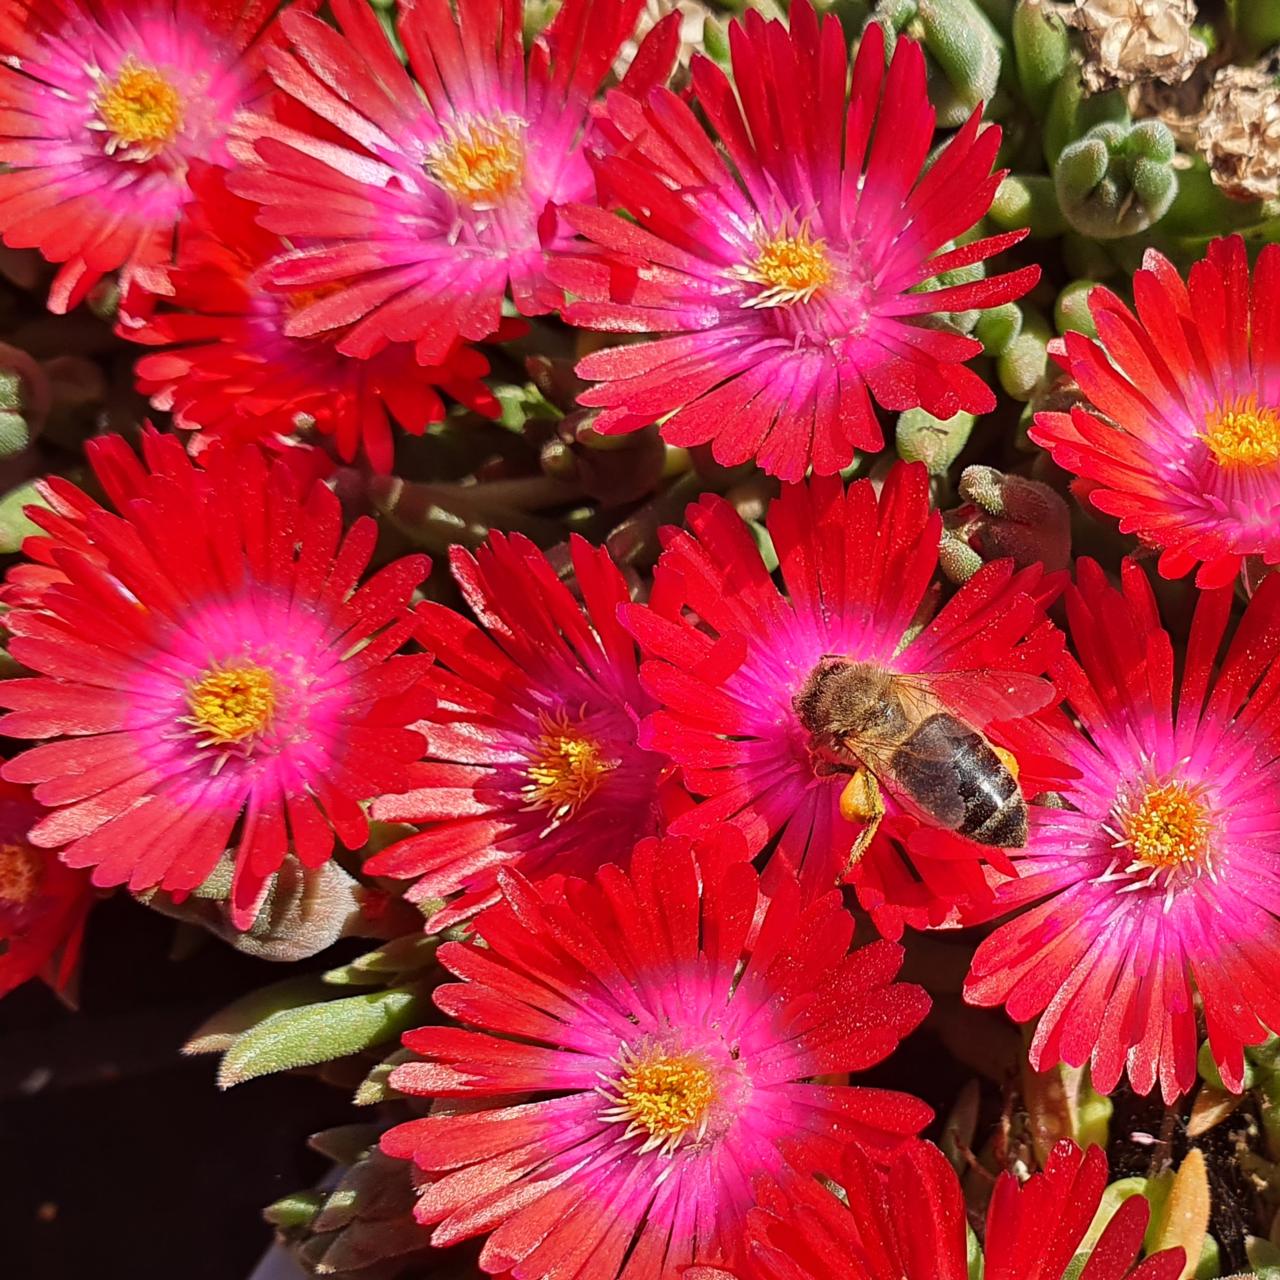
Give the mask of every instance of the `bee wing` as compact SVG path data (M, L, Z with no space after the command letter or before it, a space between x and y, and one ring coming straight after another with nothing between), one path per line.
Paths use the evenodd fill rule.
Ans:
M980 729L992 722L1019 719L1041 710L1056 700L1055 686L1047 679L1018 672L981 670L955 670L939 673L915 674L905 679L923 684L953 713Z

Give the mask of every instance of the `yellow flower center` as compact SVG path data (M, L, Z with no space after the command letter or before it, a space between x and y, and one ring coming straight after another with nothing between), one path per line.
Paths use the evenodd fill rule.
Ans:
M812 238L807 223L803 223L794 235L785 234L759 239L756 260L735 272L740 278L766 286L763 291L748 301L746 305L759 308L791 305L810 301L817 292L832 281L833 271L824 240Z
M1255 396L1250 396L1214 411L1209 415L1202 437L1218 466L1228 469L1259 469L1275 466L1280 460L1280 409L1268 406L1259 407Z
M129 55L123 62L116 77L101 88L94 102L100 121L112 137L111 150L119 146L137 146L153 154L175 138L182 126L184 111L183 101L176 87L155 68L145 66Z
M1198 790L1179 781L1148 788L1137 806L1121 816L1123 843L1136 862L1156 870L1166 870L1189 864L1200 865L1207 861L1212 827L1210 813Z
M554 717L542 714L542 732L525 772L528 782L522 790L529 798L529 808L550 810L556 822L573 814L593 795L607 774L617 767L617 761L605 758L598 742L584 733L561 711Z
M640 1151L661 1148L670 1154L690 1135L702 1137L710 1111L718 1096L715 1072L706 1057L696 1052L671 1052L655 1044L637 1054L625 1046L621 1056L623 1070L604 1095L615 1105L603 1114L608 1121L627 1121L627 1137L643 1132L648 1136Z
M0 903L16 906L26 905L37 895L43 879L44 863L40 853L28 845L17 843L0 844Z
M428 148L425 164L432 177L459 201L476 208L490 207L502 201L522 182L525 167L524 122L513 116L499 116L491 119L469 118L449 126L447 135Z
M188 690L187 699L190 715L185 719L202 734L202 744L230 745L239 743L263 731L271 722L277 703L277 686L275 677L269 670L250 663L237 666L212 668Z

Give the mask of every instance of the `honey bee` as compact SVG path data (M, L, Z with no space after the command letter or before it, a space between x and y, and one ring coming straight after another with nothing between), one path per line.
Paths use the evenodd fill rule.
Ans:
M1013 756L990 743L980 730L992 721L1018 718L1036 712L1053 700L1053 686L1048 681L1014 672L952 671L925 675L898 673L876 663L829 654L819 662L793 700L794 710L832 771L851 773L839 803L845 818L864 823L850 854L850 867L863 856L885 813L882 784L908 811L928 823L988 846L1013 849L1027 842L1027 810Z

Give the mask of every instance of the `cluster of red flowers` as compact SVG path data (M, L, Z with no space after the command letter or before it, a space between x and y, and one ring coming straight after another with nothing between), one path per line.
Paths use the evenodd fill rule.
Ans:
M330 0L331 24L306 0L9 0L0 7L0 234L60 264L49 305L68 309L120 270L119 330L152 349L137 362L138 386L198 439L147 432L141 461L118 436L89 446L103 502L58 478L44 480L35 536L3 589L11 656L32 674L0 682L1 731L32 744L4 764L0 809L0 993L39 972L67 984L93 889L157 890L181 901L228 863L230 918L248 928L286 858L311 868L368 842L370 817L418 829L363 862L366 875L400 881L433 928L470 925L438 958L459 980L434 995L448 1022L411 1032L392 1085L435 1103L382 1143L420 1168L418 1215L439 1245L485 1235L481 1266L494 1275L645 1280L694 1264L752 1280L963 1280L968 1255L958 1180L920 1134L932 1115L917 1099L848 1082L892 1053L930 1009L923 989L897 980L903 930L1001 920L978 948L964 994L1035 1025L1031 1064L1090 1063L1094 1084L1179 1097L1196 1079L1197 999L1222 1081L1241 1088L1245 1051L1280 1023L1280 579L1260 572L1280 561L1280 249L1265 249L1252 282L1242 241L1217 242L1185 282L1157 255L1133 279L1137 315L1104 289L1092 295L1098 341L1071 334L1056 353L1091 407L1040 415L1032 435L1178 577L1200 565L1187 659L1178 665L1146 575L1129 563L1116 587L1088 560L1067 575L990 563L937 606L940 524L920 465L845 484L837 473L883 443L875 409L985 412L996 401L967 363L981 347L937 318L1008 303L1034 285L1037 267L947 283L1021 239L970 236L992 201L999 134L974 115L937 150L919 46L868 27L851 65L841 24L796 0L787 26L750 13L731 29L732 72L695 57L686 94L667 88L678 44L675 14L630 49L641 0L567 0L526 51L520 0L401 0L395 44L365 0ZM637 604L607 551L572 540L573 591L543 552L517 535L450 557L453 577L473 616L414 596L431 564L409 555L369 576L378 529L368 516L347 524L307 430L387 471L398 427L420 434L454 402L496 414L481 348L550 310L577 326L656 339L597 350L579 365L601 434L659 424L666 441L757 464L784 482L766 517L777 572L729 502L707 495L667 537L647 600ZM988 1216L986 1277L1059 1280L1072 1262L1106 1183L1105 1161L1068 1145L1025 1187L1002 1178ZM1139 1198L1113 1216L1085 1280L1173 1280L1184 1268L1179 1250L1136 1263L1146 1213ZM1262 581L1232 630L1233 583L1243 568ZM881 937L858 948L843 882Z

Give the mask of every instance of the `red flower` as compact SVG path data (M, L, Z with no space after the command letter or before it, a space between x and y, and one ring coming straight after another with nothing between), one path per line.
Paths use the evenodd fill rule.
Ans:
M94 899L88 876L63 865L53 853L34 847L27 838L31 826L46 813L27 788L0 780L0 997L38 974L57 992L66 992L73 983L87 916Z
M264 883L291 850L309 867L330 857L335 835L355 849L368 837L361 801L411 784L422 737L407 727L431 708L420 678L429 660L425 655L393 657L413 628L408 596L430 567L424 556L399 560L358 588L377 536L372 520L360 520L343 535L339 501L323 484L302 492L286 462L268 468L257 450L212 452L208 471L195 468L173 437L152 437L147 448L151 476L130 478L137 495L116 515L79 496L80 518L59 541L60 516L45 524L55 534L45 550L63 577L48 583L34 605L7 614L13 657L40 675L0 682L0 704L11 708L0 729L17 737L49 740L7 762L3 777L35 786L35 797L52 810L30 831L32 844L61 851L70 867L94 867L93 883L188 892L208 878L240 821L232 905L237 924L250 924ZM99 476L110 487L110 465Z
M583 875L624 856L637 839L658 830L662 758L636 745L638 719L654 705L639 686L637 648L615 619L619 604L629 599L624 579L606 551L573 537L570 553L583 604L575 600L544 555L523 537L495 534L475 557L456 547L451 558L455 576L481 627L442 605L421 605L419 637L437 656L430 683L439 704L427 731L426 786L404 797L385 797L374 806L377 819L427 824L424 830L369 860L367 871L379 875L419 878L409 895L414 900L451 899L431 920L437 928L464 918L496 897L497 872L507 865L534 876L551 871Z
M963 363L981 351L980 343L939 321L941 313L996 306L1023 295L1039 277L1038 267L952 286L924 288L946 271L979 263L1022 239L1020 232L955 244L984 216L1002 176L991 171L1001 132L980 126L980 107L925 169L934 138L934 112L927 99L924 55L912 39L900 38L886 75L882 30L872 23L864 31L849 90L846 36L835 14L819 23L808 0L791 6L789 30L750 11L730 28L734 81L705 56L692 60L693 99L710 126L711 137L690 103L660 88L643 99L610 94L608 110L616 152L598 164L599 198L628 216L581 204L565 215L593 244L593 254L552 264L552 279L576 296L565 312L569 322L612 332L668 334L657 341L599 351L581 362L578 373L601 383L580 398L603 409L593 426L604 433L626 432L659 420L668 443L685 446L711 442L716 460L731 465L753 458L767 471L788 480L844 469L856 450L877 451L883 441L870 396L890 410L922 407L942 418L995 408L993 392Z
M922 1019L930 1002L922 989L894 982L901 949L883 940L849 953L853 924L834 890L804 907L795 879L781 880L767 899L740 839L725 831L698 850L678 839L641 842L632 855L630 873L608 865L590 882L558 878L533 886L516 873L502 873L503 901L476 920L484 945L446 944L439 958L463 982L436 988L438 1007L470 1027L426 1027L405 1036L406 1045L426 1059L396 1068L391 1083L403 1092L447 1100L432 1116L402 1124L383 1137L383 1148L436 1176L422 1191L416 1214L440 1245L487 1233L479 1265L489 1273L512 1272L529 1280L583 1272L599 1280L672 1278L693 1261L731 1263L740 1256L753 1175L811 1174L856 1141L886 1153L929 1120L929 1108L907 1095L853 1086L811 1083L812 1077L864 1069L885 1058Z
M1163 577L1179 578L1200 564L1195 583L1204 588L1226 585L1238 574L1246 558L1256 556L1268 567L1280 563L1280 326L1273 300L1280 294L1280 245L1263 247L1251 283L1244 241L1237 236L1214 241L1184 282L1170 261L1149 249L1133 281L1136 315L1108 289L1095 287L1088 300L1099 336L1096 342L1070 331L1054 352L1091 402L1066 413L1038 413L1031 435L1063 467L1083 478L1092 506L1119 518L1121 530L1160 550L1159 569Z
M334 439L340 456L350 463L362 447L375 471L389 471L393 455L392 419L416 436L445 415L441 391L486 416L497 417L500 406L481 380L490 366L480 353L458 341L435 368L419 366L409 344L390 345L366 362L342 355L334 343L339 334L292 338L284 332L294 312L316 300L313 292L287 294L266 287L272 261L288 248L285 241L255 224L256 206L229 193L224 170L194 169L190 182L198 202L187 210L175 267L170 272L171 296L144 320L125 321L120 331L134 342L170 348L137 361L138 385L157 408L174 411L176 425L239 441L293 435L301 422Z
M271 280L290 291L316 291L320 299L291 316L285 333L299 338L340 330L338 350L366 358L393 341L415 341L422 364L441 365L460 336L478 341L497 331L508 286L519 312L530 315L558 306L559 294L545 286L545 259L569 240L556 209L565 201L591 198L594 184L582 150L590 103L631 31L643 0L566 0L525 57L520 0L402 0L397 29L409 62L403 67L366 0L331 0L341 34L305 12L289 12L282 21L293 47L271 63L279 87L316 117L315 127L303 132L266 117L253 122L242 154L248 168L232 180L236 190L264 206L263 224L286 236L305 236L308 241L271 268ZM626 84L640 89L663 75L675 51L678 17L657 27L626 77Z
M849 1149L840 1181L848 1200L843 1202L817 1182L763 1183L749 1226L750 1264L741 1272L749 1280L967 1280L966 1212L960 1181L940 1151L927 1142L904 1144L893 1156L884 1180L859 1150ZM1090 1147L1087 1154L1065 1139L1053 1148L1045 1171L1021 1185L1011 1173L1001 1174L986 1217L984 1280L1064 1280L1099 1206L1107 1179L1107 1162L1101 1147ZM1124 1200L1093 1247L1078 1280L1179 1280L1185 1260L1182 1248L1162 1251L1136 1266L1150 1210L1140 1194Z
M836 477L785 487L767 517L785 591L780 593L747 527L729 502L707 495L688 510L689 532L671 532L657 570L650 605L625 608L623 618L646 652L642 682L663 705L647 722L640 740L680 764L688 790L707 799L672 822L672 832L693 836L728 821L742 829L755 852L776 838L780 859L799 869L807 891L822 893L841 876L860 828L841 816L839 801L850 773L831 769L826 752L802 722L794 701L814 670L831 654L873 662L909 677L951 672L950 694L967 698L966 717L985 723L1017 712L1001 688L1043 671L1062 644L1042 610L1058 586L1037 567L1015 573L1007 560L981 569L921 630L907 638L928 598L937 562L941 520L930 508L924 468L898 465L878 494L866 479L846 489ZM946 846L890 793L886 820L852 875L860 899L885 934L943 921L957 906L988 895L981 857L1002 858L1001 852L950 836ZM1025 758L1029 794L1035 794L1048 762ZM1040 703L1053 691L1032 681Z
M1032 806L1028 845L1011 856L1018 874L1000 887L986 914L999 917L1021 908L980 944L964 987L966 999L981 1006L1004 1004L1015 1021L1036 1023L1028 1058L1035 1069L1089 1062L1094 1086L1108 1093L1126 1072L1134 1091L1146 1095L1158 1082L1168 1103L1197 1082L1197 994L1214 1060L1230 1089L1243 1090L1244 1048L1280 1028L1280 580L1267 576L1231 633L1232 587L1199 594L1183 664L1160 619L1149 581L1137 564L1125 564L1120 591L1110 586L1096 563L1082 559L1066 602L1075 659L1060 659L1054 677L1070 711L1014 728L1030 750L1053 750L1071 768L1072 778L1058 785L1061 806Z
M48 260L64 264L51 289L50 308L62 312L76 305L105 273L123 266L147 288L164 289L163 265L170 259L173 231L189 196L187 168L194 161L220 163L228 159L227 137L237 113L261 100L269 86L263 74L264 33L282 0L38 0L8 0L0 11L0 113L4 120L0 149L0 230L7 246L38 248Z

